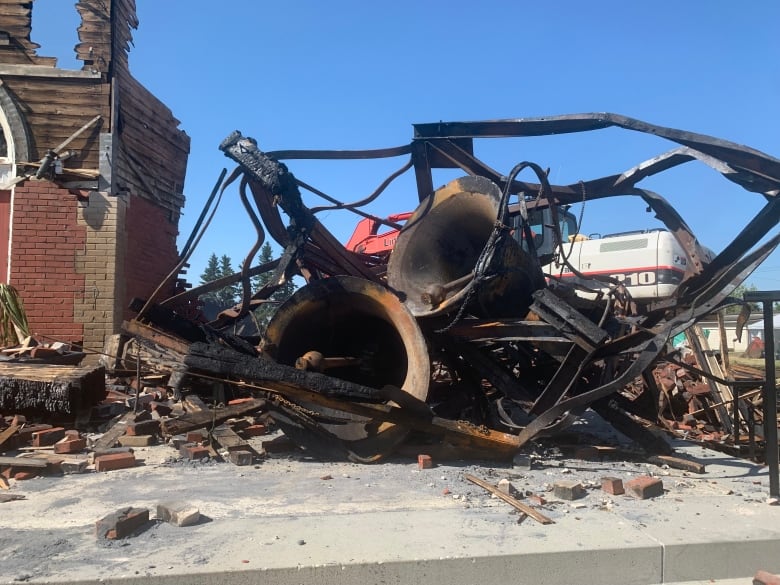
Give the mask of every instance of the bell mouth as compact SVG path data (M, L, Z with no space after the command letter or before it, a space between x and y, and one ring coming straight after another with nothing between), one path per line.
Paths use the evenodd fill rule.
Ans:
M465 302L478 261L495 230L500 213L502 195L497 185L484 177L470 176L455 180L437 190L420 204L399 234L389 260L387 274L388 286L400 295L406 306L415 317L428 317L451 312ZM468 310L477 316L495 318L524 316L531 301L531 293L542 286L532 259L508 232L498 242L486 264L491 272L489 282L480 284Z
M323 374L374 388L390 385L398 387L423 402L427 399L430 376L430 365L426 343L415 319L394 294L377 283L355 277L337 276L310 283L296 291L277 311L266 329L263 341L263 352L279 363L292 366L310 363L314 367L323 367ZM363 457L377 456L397 445L407 436L407 430L391 423L374 421L364 417L352 417L352 421L345 424L323 425L330 433L349 443L349 448ZM314 405L303 405L319 411L324 409Z

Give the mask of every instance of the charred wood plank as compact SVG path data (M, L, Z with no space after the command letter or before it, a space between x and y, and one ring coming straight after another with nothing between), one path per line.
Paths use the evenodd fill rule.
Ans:
M547 342L569 343L570 339L561 336L559 330L549 324L539 321L495 320L464 319L458 322L447 331L450 336L461 339L475 341L479 340L500 339L504 341L516 341Z
M221 447L229 451L236 450L243 450L248 451L257 456L257 452L246 440L242 438L234 431L226 425L223 424L213 429L210 434L211 439Z
M647 458L647 461L658 466L668 465L670 468L683 470L699 474L703 474L706 472L706 468L704 464L691 460L669 455L656 455Z
M0 433L0 448L15 434L20 427L19 425L12 424L7 428Z
M487 380L506 397L516 400L530 402L534 400L533 392L527 387L503 365L495 361L484 352L478 348L465 343L452 345L447 349L460 353L468 365L474 369L479 375Z
M319 221L315 219L311 229L311 238L313 243L325 251L329 258L340 266L340 273L364 278L373 281L378 281L378 279L373 271L362 260L360 255L346 249Z
M135 421L136 417L136 413L130 411L121 416L93 445L92 448L95 451L109 449L115 446L120 436L124 435L129 424Z
M253 139L243 137L240 132L236 131L224 139L219 148L230 158L242 166L245 170L262 188L273 196L279 198L279 205L290 217L296 228L308 230L313 226L314 217L303 203L295 178L285 165L273 159L261 151Z
M31 468L46 468L48 464L48 461L44 459L31 457L14 457L0 456L0 466L22 467Z
M219 377L237 383L243 383L268 395L277 394L289 399L318 404L335 410L401 425L437 436L442 436L454 446L476 452L489 459L504 459L512 457L518 446L516 436L461 422L427 416L382 404L366 404L362 402L387 400L387 390L370 388L321 374L302 371L264 359L246 355L224 346L216 344L194 343L183 360L192 375L205 374L208 378ZM215 416L212 411L198 413L163 422L161 431L168 436L214 424L220 424L229 418L245 414L249 411L224 409Z
M186 414L175 419L162 420L161 425L161 431L165 436L170 436L207 427L213 424L218 425L223 423L231 418L244 416L265 408L267 402L263 399L255 399L250 402L245 402L221 409L211 410L196 411Z
M591 404L591 408L600 416L611 424L617 430L629 438L649 453L660 455L671 455L673 451L672 447L659 432L645 426L618 407L616 401L607 398L603 398Z
M182 318L170 310L157 305L153 305L145 307L146 302L142 299L136 298L132 300L129 309L135 312L139 312L144 308L143 318L153 324L158 326L166 332L166 335L175 335L189 342L206 341L206 336L201 326L187 319Z
M273 389L283 389L289 386L304 388L327 396L368 401L381 401L381 391L344 380L317 373L300 370L274 362L268 359L249 356L218 344L195 343L190 346L189 354L184 358L184 364L192 371L200 371L214 376L244 380L251 383L268 385Z

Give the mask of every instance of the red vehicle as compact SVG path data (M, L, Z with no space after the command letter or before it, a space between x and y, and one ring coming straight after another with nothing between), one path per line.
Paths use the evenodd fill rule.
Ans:
M665 230L647 230L612 234L595 239L578 235L567 249L570 261L586 277L605 275L625 284L635 300L648 301L669 297L673 294L682 278L686 264L685 253L670 232ZM377 256L385 261L396 244L400 229L391 229L382 233L378 233L383 224L374 219L366 218L359 222L346 246L350 251ZM575 276L569 269L555 268L563 263L553 264L556 256L550 226L553 220L549 210L531 212L529 219L537 253L542 261L546 273L570 282L575 280ZM566 240L578 233L576 218L564 208L558 208L562 237ZM387 221L394 223L403 222L411 217L412 211L388 216ZM580 283L596 291L606 292L609 287L594 280ZM590 299L593 295L579 289L576 294ZM713 254L707 249L706 261L710 261ZM517 237L522 235L518 230Z
M355 230L346 245L347 249L355 252L372 255L389 256L395 245L400 229L392 229L382 233L378 233L383 224L372 218L365 218L358 223ZM390 222L395 223L406 221L412 214L412 212L405 212L397 214L391 215L386 219Z

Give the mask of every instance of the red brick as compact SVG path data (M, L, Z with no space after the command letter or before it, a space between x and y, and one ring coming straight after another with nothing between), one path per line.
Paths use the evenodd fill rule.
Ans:
M612 495L620 495L625 493L624 487L621 479L613 477L601 477L601 488L603 491Z
M780 585L780 576L762 570L758 570L753 579L753 585Z
M433 467L433 461L430 455L424 454L418 454L418 469L427 469Z
M648 476L641 476L626 482L625 487L626 493L631 495L640 499L646 499L658 496L663 495L663 485L662 480Z
M32 433L32 438L33 446L37 447L53 445L54 444L65 436L65 429L62 427L56 427L38 431Z
M145 421L129 423L126 429L125 434L132 436L147 435L154 435L159 434L160 428L160 424L159 420L147 420Z
M205 440L205 435L200 431L191 431L186 434L185 439L186 443L200 443Z
M172 408L166 404L157 401L153 401L148 405L151 411L155 412L161 416L168 416L172 412Z
M59 454L64 454L77 453L85 449L87 445L87 438L80 438L70 439L66 438L54 444L54 453Z
M119 444L123 447L144 447L152 445L156 442L155 436L151 435L124 435L118 438Z
M185 458L191 460L195 460L209 457L210 453L209 449L205 447L190 443L180 446L180 455Z
M535 505L541 506L546 504L547 500L541 496L537 495L529 495L528 498L529 502Z
M108 471L133 467L136 465L136 460L133 453L125 452L127 453L115 453L100 455L95 458L95 470L99 472L104 471Z
M111 540L124 538L131 535L142 528L150 524L149 517L149 510L144 508L136 508L128 507L108 515L96 522L96 535L98 539L109 539Z
M13 478L18 481L22 481L26 480L31 479L39 475L39 471L37 470L32 471L28 470L23 471L18 471L14 473Z
M20 429L16 432L19 436L19 442L25 443L32 440L33 433L38 433L36 432L52 428L52 425L39 424L41 425L29 425Z
M262 436L267 434L267 429L266 425L258 423L258 424L251 425L244 428L240 431L242 436L246 437L244 438L251 437Z
M239 398L228 401L229 406L241 404L253 401L255 399L251 397L247 397L245 398Z

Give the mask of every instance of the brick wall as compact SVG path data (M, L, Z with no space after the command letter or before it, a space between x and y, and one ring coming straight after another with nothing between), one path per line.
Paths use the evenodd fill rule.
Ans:
M126 306L134 297L147 299L176 265L178 261L176 242L178 226L170 220L171 212L143 198L133 197L127 209L126 225L125 272L126 276L125 289ZM173 294L171 285L160 299L167 298ZM125 319L133 315L125 310Z
M48 338L81 344L89 350L102 351L106 336L119 331L123 320L134 316L127 308L133 297L147 298L177 263L178 255L176 246L177 226L170 221L170 212L140 197L114 196L99 192L90 192L88 203L78 201L76 196L48 181L30 180L16 187L13 201L11 267L10 283L17 288L23 301L33 333ZM170 289L163 297L170 296Z
M75 298L74 313L76 321L84 324L84 347L98 351L103 349L106 336L118 332L121 324L121 311L125 300L118 293L121 289L121 275L123 274L124 222L126 204L125 199L100 192L90 192L88 205L80 208L78 221L85 231L86 236L84 249L75 254L76 271L84 278L84 293Z
M75 299L85 296L85 277L76 270L75 256L84 253L86 244L86 230L79 223L79 205L75 196L47 181L28 181L15 188L13 203L10 282L18 291L24 304L32 332L62 341L80 343L84 337L84 325L74 318Z

